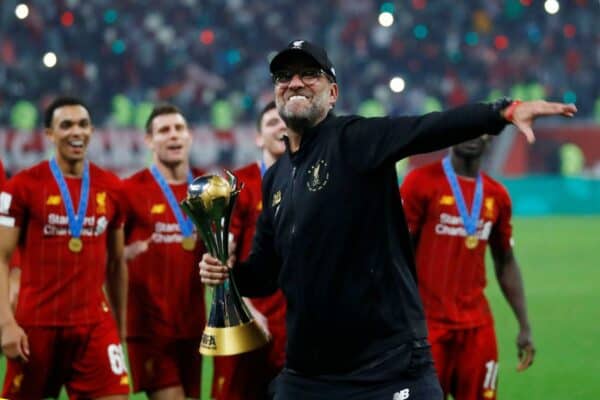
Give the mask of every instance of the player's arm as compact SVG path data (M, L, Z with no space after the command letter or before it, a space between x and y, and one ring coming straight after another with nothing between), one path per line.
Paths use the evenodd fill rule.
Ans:
M503 249L493 245L492 249L492 255L494 263L496 276L503 294L513 311L517 319L519 326L519 333L517 339L517 343L520 361L517 369L520 371L527 369L533 362L535 350L532 339L530 323L529 322L525 298L524 286L519 266L515 258L512 248Z
M124 229L121 227L116 229L111 229L107 232L108 238L107 242L108 246L106 287L108 296L116 319L121 339L125 338L126 314L127 286L128 273L124 253Z
M12 265L9 272L9 300L13 313L15 309L16 309L20 287L21 270L18 266Z
M28 360L29 352L29 346L26 334L22 328L17 324L10 304L9 295L9 264L13 253L17 246L20 230L18 227L9 227L0 225L0 259L0 323L2 351L7 357Z

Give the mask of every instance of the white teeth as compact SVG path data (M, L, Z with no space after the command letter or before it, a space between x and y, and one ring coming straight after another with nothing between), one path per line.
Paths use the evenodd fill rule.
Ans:
M289 100L295 100L302 99L306 100L307 98L306 96L296 95L289 97Z
M78 147L82 147L84 144L83 140L71 140L73 141L69 141L69 143L71 146Z

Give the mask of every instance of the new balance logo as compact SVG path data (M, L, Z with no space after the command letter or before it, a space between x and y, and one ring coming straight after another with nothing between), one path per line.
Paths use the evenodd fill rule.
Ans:
M409 398L410 396L410 392L408 388L395 393L394 392L393 399L391 400L405 400Z

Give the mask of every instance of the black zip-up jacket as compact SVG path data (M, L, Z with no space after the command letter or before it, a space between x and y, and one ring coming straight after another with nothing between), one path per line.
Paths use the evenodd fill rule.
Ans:
M442 112L431 113L420 117L381 118L339 117L330 114L320 123L303 134L299 150L292 154L288 151L267 172L263 181L263 211L258 221L251 255L247 261L232 270L241 295L253 297L269 295L280 286L287 300L287 367L306 375L337 374L355 370L399 346L427 336L425 319L416 284L414 258L397 185L395 162L409 155L433 151L477 137L484 133L498 134L507 123L490 104L473 104Z

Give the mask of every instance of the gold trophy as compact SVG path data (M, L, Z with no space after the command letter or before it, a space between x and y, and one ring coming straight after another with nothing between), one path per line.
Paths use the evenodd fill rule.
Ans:
M252 317L240 295L230 273L229 279L214 288L208 320L201 339L200 354L218 356L241 354L258 348L268 343L268 338ZM205 175L195 178L188 187L187 197L181 204L182 208L198 228L204 243L210 254L219 260L222 264L226 264L229 257L228 247L229 239L229 225L232 211L237 197L241 189L238 185L237 178L229 171L225 170L227 180L219 175Z

